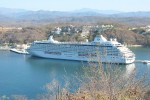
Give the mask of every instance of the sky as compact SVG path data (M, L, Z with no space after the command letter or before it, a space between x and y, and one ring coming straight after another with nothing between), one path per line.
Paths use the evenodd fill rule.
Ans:
M58 11L71 11L80 9L85 8L95 9L100 10L109 10L122 11L126 12L137 11L150 11L150 0L0 0L0 7L11 8L16 8L30 10L35 10L33 11L41 10Z

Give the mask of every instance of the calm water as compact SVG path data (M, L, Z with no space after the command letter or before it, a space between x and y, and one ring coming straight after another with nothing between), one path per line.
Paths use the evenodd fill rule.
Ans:
M33 98L37 95L45 92L44 86L48 83L55 79L59 81L59 83L63 83L64 81L64 76L68 78L69 79L71 79L74 74L75 76L76 72L81 73L82 75L83 71L82 66L86 64L81 62L73 61L60 60L46 59L31 57L28 55L22 55L14 53L7 51L0 51L0 96L5 95L9 96L12 95L25 95L31 98ZM150 72L150 66L140 63L134 63L136 64L126 65L128 66L122 65L120 66L124 72L126 74L130 74L134 68L135 67L137 68L137 72L139 75L144 73L146 71ZM136 59L139 60L150 60L150 48L131 48L131 49L136 55ZM150 74L147 75L150 77Z

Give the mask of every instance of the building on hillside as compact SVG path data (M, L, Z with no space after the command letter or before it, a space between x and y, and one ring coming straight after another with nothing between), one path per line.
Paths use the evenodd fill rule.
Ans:
M82 37L86 38L90 33L90 27L86 26L83 26L81 36Z

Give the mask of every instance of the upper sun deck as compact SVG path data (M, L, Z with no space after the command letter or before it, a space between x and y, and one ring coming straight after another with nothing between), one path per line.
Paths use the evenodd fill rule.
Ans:
M94 41L90 42L60 42L53 39L53 36L50 36L48 40L36 41L33 42L36 44L46 44L50 43L55 44L62 44L77 45L94 45L109 46L122 46L120 42L119 44L116 40L117 39L112 39L109 41L108 42L106 38L104 38L101 34L100 36L96 36L94 39Z

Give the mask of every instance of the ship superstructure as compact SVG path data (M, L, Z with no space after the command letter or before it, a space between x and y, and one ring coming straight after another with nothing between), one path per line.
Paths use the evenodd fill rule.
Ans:
M70 60L89 61L96 61L96 62L100 60L101 62L110 63L122 63L127 64L132 63L135 61L135 57L134 53L125 46L118 42L117 41L116 39L110 39L110 41L109 41L101 35L95 37L94 41L90 42L60 42L53 39L53 36L49 36L51 37L47 40L39 41L34 41L30 47L27 51L33 56L41 57L46 58L63 59Z

